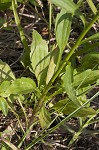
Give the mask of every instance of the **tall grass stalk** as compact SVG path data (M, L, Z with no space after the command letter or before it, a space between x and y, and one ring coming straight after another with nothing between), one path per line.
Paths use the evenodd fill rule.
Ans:
M27 42L23 29L21 25L19 17L16 10L16 3L15 2L17 1L13 0L12 1L12 7L14 15L15 21L15 22L17 25L20 35L21 40L23 44L24 48L25 49L24 54L22 58L22 62L25 67L27 67L30 63L30 54L29 56L30 49Z

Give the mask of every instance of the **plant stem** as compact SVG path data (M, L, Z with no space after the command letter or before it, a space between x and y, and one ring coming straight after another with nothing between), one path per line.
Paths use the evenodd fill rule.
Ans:
M90 121L98 114L91 116L85 123L83 126L81 126L78 132L76 132L70 141L68 145L69 146L71 146L79 137L79 136L83 131L90 123ZM97 113L99 112L98 110Z
M49 0L49 51L51 51L51 44L50 40L51 36L51 30L52 18L52 5L51 0Z
M30 57L29 52L30 54L30 49L27 42L23 29L21 26L19 17L17 13L16 8L15 0L12 0L12 7L13 11L16 24L17 24L20 35L21 40L23 44L25 50L23 55L22 58L22 62L25 67L29 66L30 64Z
M21 140L18 146L19 149L22 145L25 139L29 134L30 133L33 126L35 124L39 121L37 119L36 121L32 123L30 127L29 127L24 135Z
M23 133L25 133L24 129L18 115L15 111L11 103L12 102L7 101L8 105L10 109L14 114L17 119Z
M35 145L35 144L43 139L48 135L54 131L62 125L64 124L64 122L71 118L71 117L84 107L94 99L98 96L99 96L99 92L96 93L96 94L87 101L81 106L75 110L75 111L70 114L59 123L48 131L46 132L48 133L46 133L41 136L37 138L28 145L25 150L28 150Z
M78 38L76 42L72 48L71 49L71 50L66 57L63 62L59 69L57 70L47 85L44 90L41 97L38 101L38 103L36 107L35 106L34 114L31 120L31 122L32 122L35 115L42 107L45 99L46 95L50 88L52 83L54 82L57 77L61 72L62 70L66 65L70 58L73 54L76 49L80 44L82 39L83 39L86 34L90 29L92 26L96 21L99 16L99 11L94 17L93 19L89 24L82 32L80 36Z
M13 150L19 150L16 146L9 141L4 138L2 138L2 141L7 145ZM2 149L3 149L3 148L2 147ZM5 148L4 147L4 149L5 149Z
M24 115L26 122L26 128L28 128L28 119L24 108L20 99L20 97L17 98L17 99L21 107L24 114Z
M94 17L93 19L86 28L84 28L81 34L78 38L76 42L73 47L72 47L70 51L66 56L63 62L63 63L53 76L50 81L46 87L45 91L44 92L44 93L48 93L46 92L50 89L49 88L54 81L60 73L62 70L64 68L71 57L80 44L82 40L87 33L90 29L94 23L95 23L99 16L99 12L97 12L97 13Z

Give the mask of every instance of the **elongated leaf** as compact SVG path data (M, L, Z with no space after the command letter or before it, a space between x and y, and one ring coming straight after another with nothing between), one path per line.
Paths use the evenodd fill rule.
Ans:
M59 47L61 51L61 54L65 48L67 44L71 29L71 24L72 18L71 14L67 13L66 10L62 9L60 13L57 15L56 19L55 26L56 40Z
M84 56L81 61L81 67L84 69L82 70L86 69L84 70L89 69L96 67L98 67L99 65L99 53L97 52L94 52L90 53Z
M65 11L69 12L67 13L75 14L75 15L80 17L84 25L85 25L85 19L83 15L81 13L78 8L78 4L77 6L72 0L52 0L52 3L56 5L57 6L61 7L61 8L65 9Z
M19 150L17 147L8 140L6 138L2 138L2 140L5 144L6 146L7 144L6 148L7 146L9 147L5 150L9 149L10 146L10 149L17 150Z
M33 69L33 73L34 72L38 82L39 86L40 86L40 85L45 83L46 73L47 75L47 69L49 62L50 59L48 51L48 46L45 40L43 40L40 34L35 30L33 32L33 41L31 47L31 51L30 55L31 63Z
M66 98L65 100L61 100L55 104L52 108L53 109L59 112L59 113L62 112L62 113L67 115L68 113L68 115L78 108L76 104L75 105L72 101L68 101ZM85 117L89 115L95 115L96 114L95 110L90 107L85 107L87 108L83 108L73 116L76 117Z
M0 61L0 82L4 81L5 80L14 80L15 78L15 77L11 69L8 64L7 64L1 60Z
M2 97L0 97L0 108L5 116L7 116L8 112L8 106L6 100Z
M63 51L65 48L67 44L71 29L72 14L71 16L71 14L66 12L66 10L62 9L60 13L57 15L55 25L55 31L57 44L59 48L58 52L59 50L59 55L57 59L57 67L56 68L58 69L60 62Z
M76 4L71 0L52 0L52 3L55 4L55 5L60 7L64 9L68 12L74 14L77 9L78 9Z
M50 123L51 123L51 119L50 114L46 108L44 107L42 107L39 114L39 118L42 129L44 129L48 127L49 127Z
M64 87L69 98L77 105L79 105L79 101L77 99L75 90L72 85L73 79L73 70L71 64L70 64L66 66L66 70L65 74L63 78L63 87Z
M46 84L48 84L54 73L56 65L54 62L53 57L52 57L50 61L50 63L48 69L46 81Z
M93 71L90 69L88 69L84 71L80 73L79 73L76 75L74 77L73 87L77 88L78 86L80 88L85 87L96 82L97 82L97 81L99 78L99 70L93 70Z
M79 51L75 52L74 56L75 55L78 56L79 55L90 52L96 50L96 49L99 45L99 42L95 42L97 43L91 43L93 44L87 43L83 45L84 47Z
M82 41L81 44L83 44L89 41L99 39L99 33L97 33L93 35Z
M97 13L97 9L94 4L92 0L86 0L88 4L92 10L95 15Z
M9 87L6 92L7 95L14 94L25 94L30 93L34 91L37 91L38 90L35 83L32 79L23 77L22 78L16 79Z
M57 61L57 59L59 55L59 51L56 49L54 49L51 53L50 60L48 68L46 80L46 83L47 85L55 72Z
M78 6L80 7L83 1L84 0L79 0L77 3Z
M21 25L19 17L16 9L17 5L17 1L16 0L12 0L12 7L14 15L15 22L18 28L18 29L22 43L24 47L24 51L22 57L21 56L21 61L24 67L30 66L30 49L27 42L23 29Z

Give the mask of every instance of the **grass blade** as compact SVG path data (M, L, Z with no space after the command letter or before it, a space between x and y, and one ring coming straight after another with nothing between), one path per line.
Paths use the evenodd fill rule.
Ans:
M99 92L98 91L95 95L86 102L81 106L78 108L73 112L65 118L59 123L48 131L46 131L48 132L42 135L40 136L42 137L39 137L33 141L27 146L25 150L28 150L35 145L35 144L43 139L52 132L54 131L62 125L64 124L64 122L71 118L71 117L84 107L94 99L98 96L99 96Z
M29 52L30 54L30 49L27 42L23 29L21 26L19 18L17 13L16 8L15 0L12 0L12 7L13 11L16 24L17 24L21 39L22 42L24 46L25 50L22 57L22 62L25 67L26 67L30 65L30 57Z

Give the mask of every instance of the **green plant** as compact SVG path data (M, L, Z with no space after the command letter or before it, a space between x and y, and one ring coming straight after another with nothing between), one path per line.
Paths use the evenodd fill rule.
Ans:
M22 28L20 22L16 9L16 1L12 0L12 7L14 14L16 24L17 24L21 39L25 49L22 57L21 61L24 66L29 68L31 72L36 76L37 82L36 82L30 78L23 77L16 79L9 66L5 62L0 61L0 69L1 73L0 82L1 82L0 89L0 107L4 115L7 115L8 111L8 108L13 112L18 120L19 124L24 135L23 136L19 143L18 148L20 148L26 138L30 133L32 128L38 121L37 116L43 130L41 134L28 145L25 149L27 150L34 146L38 142L40 141L50 133L55 130L66 122L69 118L75 117L79 119L81 124L79 131L75 133L69 144L69 146L75 141L87 126L95 121L94 118L98 115L99 110L95 111L90 105L90 103L93 99L99 95L99 91L91 98L87 100L86 94L94 87L99 84L99 53L94 51L95 47L99 46L99 40L98 42L99 34L94 32L94 35L88 36L87 35L94 23L98 22L99 15L99 11L91 5L94 15L89 24L82 13L81 14L80 8L84 2L81 0L76 4L71 0L63 0L59 1L55 0L50 1L50 16L51 14L51 8L53 4L61 8L60 13L57 14L55 22L55 33L56 43L52 46L50 42L50 50L49 52L47 41L43 40L40 34L35 30L33 32L33 40L30 47L29 47L25 36ZM83 28L81 34L79 34L78 38L71 47L70 40L70 36L72 28L73 19L75 16L81 19ZM13 105L13 99L17 99L20 105L25 117L26 121L26 131L23 129L22 124L18 115L15 111ZM32 117L28 120L23 104L26 102L28 94L33 96L29 97L34 104ZM50 127L53 122L61 113L65 118L55 126L51 128ZM56 96L63 95L67 95L62 99L58 101L51 100ZM76 60L79 55L80 57L80 62L77 66ZM90 51L90 45L89 41L92 41L93 48ZM14 145L7 144L4 138L3 140L6 144L12 148ZM49 29L51 35L51 15ZM64 54L64 49L69 48L68 52ZM51 114L57 114L55 118L52 118ZM86 46L87 50L85 52ZM87 39L83 38L87 37ZM63 54L65 55L63 58ZM48 131L46 134L46 130Z

